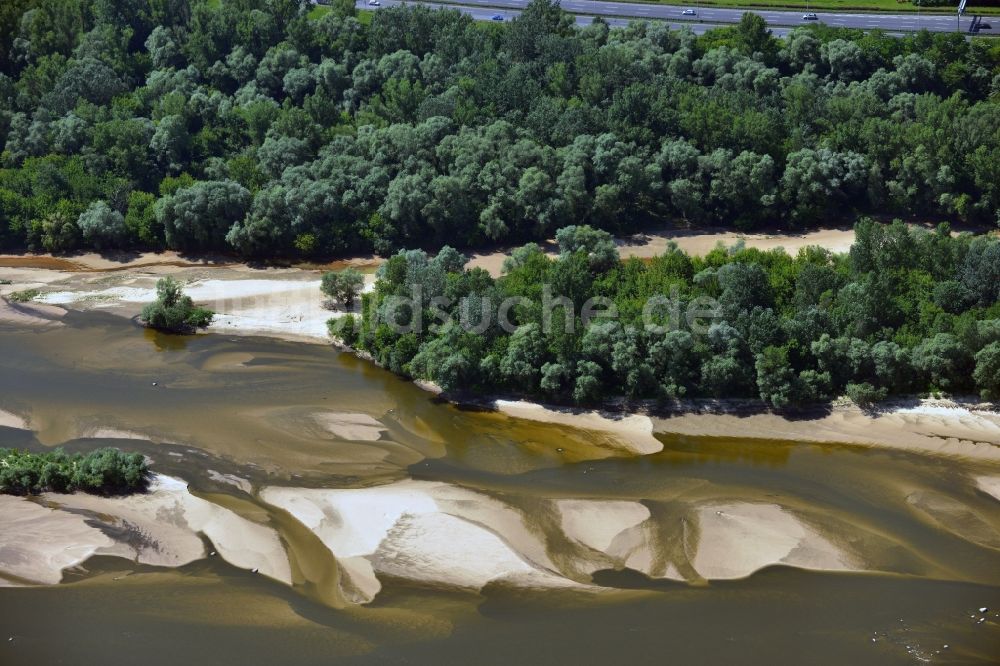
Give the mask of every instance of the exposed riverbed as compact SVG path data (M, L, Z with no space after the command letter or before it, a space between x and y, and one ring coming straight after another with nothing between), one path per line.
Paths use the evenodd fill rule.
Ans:
M154 335L110 314L69 312L56 325L0 324L0 446L85 450L111 444L147 453L159 475L150 495L124 499L48 495L33 499L7 498L0 508L0 577L9 587L0 590L0 663L261 663L661 662L668 657L681 663L996 663L1000 652L1000 465L990 458L765 438L767 423L754 419L747 438L704 436L687 420L670 435L669 421L631 441L628 430L587 430L494 412L459 409L361 360L325 346L208 334L184 339Z

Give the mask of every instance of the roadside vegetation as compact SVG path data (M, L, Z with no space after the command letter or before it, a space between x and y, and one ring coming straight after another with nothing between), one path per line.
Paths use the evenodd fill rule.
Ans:
M170 248L185 252L229 252L245 257L315 257L406 248L468 247L549 238L560 227L583 224L617 233L657 224L803 228L867 212L995 224L1000 201L1000 45L992 40L928 32L902 38L817 26L803 27L786 39L773 39L758 16L701 36L653 22L612 30L602 20L581 29L553 3L536 0L514 21L479 23L460 13L417 7L379 9L360 20L352 3L340 0L323 13L295 0L9 0L0 10L0 248L55 252Z
M104 448L85 454L68 454L59 449L42 453L33 453L12 449L0 449L0 493L22 495L46 492L67 493L79 491L107 495L120 495L144 491L148 487L149 472L145 458L140 453L126 453L114 448Z
M568 227L557 232L560 254L553 260L532 243L513 252L498 280L479 268L465 269L465 257L448 246L432 258L420 250L401 251L380 268L373 293L363 295L363 316L346 315L331 321L331 332L398 374L434 381L446 390L486 395L502 394L590 405L614 398L670 400L683 397L760 398L776 408L829 401L844 394L865 406L895 394L980 393L984 399L1000 400L1000 238L952 233L947 224L931 232L903 224L884 225L865 219L856 224L856 242L848 254L835 254L818 247L806 247L792 257L783 251L720 246L703 257L691 257L675 247L650 261L620 260L610 235L588 227ZM606 300L589 323L584 318L586 300L597 297ZM503 315L502 303L524 298L509 310L510 331L496 324ZM644 318L644 307L659 295L673 299ZM551 308L546 307L545 289L551 289Z
M171 333L189 333L199 328L204 328L210 325L214 315L212 311L195 305L190 297L183 294L181 285L171 277L159 279L156 286L157 300L143 307L139 319L148 327Z

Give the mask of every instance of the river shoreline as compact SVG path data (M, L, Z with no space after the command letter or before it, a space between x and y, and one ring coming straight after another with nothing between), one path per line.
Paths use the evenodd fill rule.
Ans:
M609 401L596 410L535 403L520 396L445 395L431 382L417 380L416 385L460 407L492 410L513 417L612 433L624 451L640 455L662 449L653 436L702 436L771 439L877 446L931 454L964 456L984 460L1000 460L1000 417L995 406L965 396L946 400L902 396L866 411L844 400L795 411L774 412L757 400L689 400L664 403ZM128 318L136 317L143 304L155 298L155 282L165 273L187 281L186 290L197 303L206 305L219 313L207 332L228 335L273 337L298 343L337 344L328 334L326 321L343 313L330 308L319 290L319 272L305 269L260 269L247 266L216 266L201 268L162 266L152 269L106 273L71 273L43 268L0 269L0 277L12 282L0 288L0 297L22 289L37 288L43 291L34 301L21 304L0 298L0 323L43 328L61 325L65 310L101 311ZM341 349L373 363L369 354L337 345ZM367 274L365 289L373 288L374 274Z
M664 560L656 545L665 533L686 543L687 531L671 532L637 502L570 498L545 504L576 553L569 569L556 567L529 528L530 518L519 509L455 485L408 484L325 491L273 486L256 489L256 500L277 506L322 539L344 573L336 597L349 603L369 603L380 592L382 575L475 590L501 580L516 586L590 589L589 575L605 567L628 567L649 576L698 584L711 579L741 578L774 564L821 570L872 570L854 547L841 542L841 528L811 515L814 525L786 506L711 496L684 499L682 524L697 526L700 534L675 561ZM898 398L869 411L845 402L778 414L757 400L688 400L665 403L610 401L597 409L541 404L516 396L447 395L431 382L416 381L417 387L461 410L485 410L507 418L581 431L605 457L628 458L655 456L685 437L862 447L958 460L976 471L969 484L995 499L1000 475L990 466L1000 461L1000 415L994 406L971 399ZM1 296L23 289L39 289L41 295L26 304L0 299L0 322L39 331L64 326L66 311L100 311L130 319L155 296L155 281L167 274L185 282L188 295L219 313L207 333L269 337L301 343L333 345L325 322L336 315L320 293L318 269L260 268L243 265L180 265L168 262L115 270L68 271L42 267L0 268ZM60 581L63 569L79 566L93 554L108 553L167 566L204 557L194 535L209 525L228 525L212 539L221 555L240 568L260 570L275 579L291 585L286 553L269 527L246 524L215 505L184 496L178 479L169 502L192 514L176 526L149 520L147 529L160 535L169 558L142 556L80 523L69 523L65 511L39 514L37 505L20 507L35 513L9 526L29 536L41 524L53 526L46 534L42 571L7 570L8 583L29 579L49 584ZM322 423L335 437L371 441L382 437L382 424L362 414ZM124 499L119 506L86 497L62 502L133 522L145 519L143 499ZM462 558L477 565L455 571L438 565L455 536L477 545ZM401 513L392 521L376 525L355 512L370 503L397 512L400 504L424 507L415 515ZM19 413L15 405L0 404L0 426L27 430L32 428L32 414ZM232 555L247 544L226 546L234 528L255 546L253 560ZM664 249L649 242L641 246L653 256ZM69 525L75 529L65 540L53 535ZM336 346L374 364L369 354ZM339 517L331 523L315 517L330 512ZM399 567L400 558L428 564ZM368 272L365 289L373 288L374 274ZM77 556L60 559L61 547ZM32 541L12 536L15 546Z
M34 402L0 402L4 427L38 431L45 446L81 437L138 438L118 445L149 452L162 473L154 493L119 499L79 495L7 500L1 514L0 585L50 584L89 575L86 561L94 555L115 555L124 563L171 569L217 555L237 568L260 574L307 594L321 589L324 604L370 604L393 579L479 594L492 586L612 594L615 589L594 584L598 572L627 569L649 578L698 588L716 580L743 579L772 566L828 571L882 573L913 570L924 576L960 580L966 575L920 555L919 545L897 565L898 534L877 525L877 511L867 526L852 523L850 508L838 504L839 489L870 486L865 452L827 444L837 442L936 455L882 457L878 468L901 464L932 477L948 469L947 481L889 484L883 496L963 539L990 547L1000 539L990 507L996 496L1000 471L992 454L1000 427L994 413L981 404L914 401L896 404L882 415L837 405L817 414L774 415L752 401L691 401L666 405L619 403L618 412L571 409L503 399L430 398L407 386L395 399L370 411L367 397L354 404L294 401L274 408L275 415L250 422L246 435L257 444L229 452L215 443L216 430L201 430L181 447L158 450L160 437L142 443L143 410L116 417L105 411L117 395L114 390L72 414L58 429L45 430L45 390L33 391ZM749 463L748 486L710 470L755 451L769 460L790 456L808 488L828 457L847 461L851 472L819 501L795 482L775 488L776 477L757 477ZM208 336L219 349L194 366L206 373L206 388L234 371L259 388L232 396L272 395L265 379L282 366L253 363L288 353L290 345L239 344ZM162 356L148 342L104 318L102 324L135 343L130 362L112 356L80 377L87 383L107 372L179 363L186 353ZM280 475L252 473L265 449L276 444L313 452L325 476L320 484L298 481L299 457L288 457ZM66 315L63 327L39 329L38 349L61 349L83 320ZM308 352L314 372L333 378L336 355L322 350ZM176 415L194 406L184 389L162 394ZM229 425L263 408L255 402L229 413L211 411ZM338 454L358 463L356 477L336 476ZM83 300L42 310L91 309L102 300ZM391 449L399 474L383 475L383 455ZM377 378L369 390L383 394L385 374L366 367ZM261 281L244 280L242 296L260 291ZM441 473L464 460L471 475ZM347 360L346 381L361 365ZM96 285L102 289L141 288L134 285ZM163 388L148 388L152 405ZM691 456L716 463L684 463ZM433 444L447 432L447 447ZM18 319L18 331L35 330ZM135 306L118 304L116 315ZM405 415L391 412L408 404Z

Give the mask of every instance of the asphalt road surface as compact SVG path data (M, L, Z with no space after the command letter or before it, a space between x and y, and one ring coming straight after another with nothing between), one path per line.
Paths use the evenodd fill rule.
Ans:
M589 24L595 16L603 16L610 25L623 26L633 19L651 19L668 21L675 29L686 25L699 34L719 25L738 23L745 9L705 8L670 5L629 3L600 0L562 0L561 8L576 15L578 24ZM973 18L971 14L963 16L958 23L954 15L850 13L815 12L819 21L832 26L868 30L879 29L895 34L923 29L938 32L955 31L958 26L963 33L967 32ZM530 0L461 0L452 4L425 2L427 6L458 9L478 20L492 20L493 16L500 15L507 21L519 14ZM776 36L785 36L793 27L815 23L802 18L805 11L752 10L764 18ZM381 7L407 4L399 0L381 0ZM378 9L368 5L367 0L358 0L358 8ZM695 9L696 16L685 16L681 13L686 9Z

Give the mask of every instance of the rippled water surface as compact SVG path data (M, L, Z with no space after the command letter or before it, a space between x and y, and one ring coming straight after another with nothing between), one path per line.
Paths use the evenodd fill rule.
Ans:
M995 465L857 447L662 435L664 452L639 458L616 451L601 435L454 407L362 361L323 346L209 335L183 339L154 335L112 316L69 314L64 327L34 331L0 327L0 408L30 415L33 434L0 427L0 446L92 448L112 443L149 454L157 471L187 480L195 494L243 514L266 512L292 558L296 583L291 588L212 558L171 570L105 557L93 558L58 586L0 589L0 664L99 663L673 663L827 664L998 663L1000 657L1000 503L974 487L974 476L1000 473ZM522 512L557 564L575 558L580 546L567 543L546 507L558 499L638 501L663 528L656 544L665 562L682 562L685 545L673 536L697 506L734 501L781 505L845 551L864 554L869 573L815 572L772 566L741 580L708 582L678 565L685 582L657 579L613 565L583 578L608 592L527 591L492 585L477 593L384 577L375 602L362 606L339 603L324 582L336 576L336 564L317 537L287 514L218 479L226 475L247 480L253 487L360 488L409 479L439 481L487 494ZM377 441L350 441L319 428L313 415L330 412L371 415L385 430ZM110 430L135 433L144 440L109 439Z

